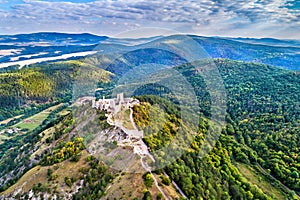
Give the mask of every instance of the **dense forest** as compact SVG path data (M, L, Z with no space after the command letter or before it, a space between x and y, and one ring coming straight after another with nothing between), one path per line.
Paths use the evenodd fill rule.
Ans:
M264 65L231 61L219 59L214 61L222 77L228 94L226 126L222 131L220 138L212 152L202 160L197 152L203 141L207 128L207 124L203 123L197 137L192 145L193 151L185 154L179 159L165 169L172 179L177 182L191 199L197 199L201 197L207 199L225 199L229 198L240 199L271 199L276 197L267 195L255 186L250 184L246 179L242 177L235 164L237 162L259 166L275 177L282 183L299 194L300 174L299 162L299 120L300 113L299 104L300 78L299 73ZM147 105L135 109L140 115L136 114L137 124L145 128L146 133L150 128L152 135L143 139L153 152L160 148L163 144L167 144L176 133L175 125L168 126L168 121L163 129L156 132L149 120ZM194 67L204 66L206 61L178 67L179 71L183 73L194 87L199 98L199 103L202 109L210 108L204 105L210 104L208 93L202 77ZM153 104L166 105L158 102L157 97L148 98L142 97L141 100ZM169 94L162 94L160 89L156 91L152 89L153 94L167 97ZM178 108L172 108L173 116L178 116ZM206 117L210 117L210 110L202 110ZM146 86L140 93L145 94L147 90ZM291 192L289 197L293 198L293 192ZM174 123L177 121L167 118ZM279 181L274 184L280 186ZM167 114L170 109L166 109Z
M56 66L49 64L49 66L27 68L19 70L2 73L0 75L0 121L10 117L22 114L28 112L35 107L43 104L60 101L67 101L70 97L70 92L72 85L71 79L71 75L75 69L68 66L61 66L63 65Z
M111 73L86 63L88 61L80 60L71 61L67 61L44 64L38 64L22 69L15 69L13 68L0 74L0 121L18 115L29 113L32 114L36 108L37 109L45 104L56 102L68 102L77 98L76 95L83 95L83 91L91 80L106 82L110 79ZM79 83L81 84L74 85L74 83Z

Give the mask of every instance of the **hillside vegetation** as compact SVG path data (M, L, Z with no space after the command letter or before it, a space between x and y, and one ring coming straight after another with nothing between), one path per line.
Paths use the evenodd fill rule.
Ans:
M278 179L272 184L292 199L297 198L292 191L287 190L282 186L284 185L299 194L300 174L299 162L299 118L300 114L299 105L300 78L299 73L264 65L223 60L215 60L215 64L223 79L228 96L227 103L228 113L226 117L226 126L223 130L219 140L211 153L203 159L199 158L197 150L202 143L207 131L207 124L202 124L199 133L191 147L192 151L188 151L174 163L165 168L170 177L177 182L191 199L203 198L208 199L225 199L229 198L238 199L268 199L279 198L272 194L266 189L246 179L242 174L236 162L253 165L256 170L260 175L260 180L273 181L265 172ZM202 111L206 117L210 117L210 103L206 85L201 75L195 67L200 67L208 64L204 61L188 64L177 68L189 81L194 86ZM152 151L159 149L164 141L169 141L176 132L171 128L163 128L158 131L154 131L152 135L144 139ZM140 114L137 124L150 124L147 112L147 105L136 109ZM151 87L153 94L167 97L172 95L167 93L162 94L159 87L156 91ZM155 104L157 98L141 98L146 101ZM139 93L146 94L147 86ZM150 125L146 130L152 129Z
M33 113L35 109L39 107L40 105L55 102L69 102L72 98L76 99L75 95L83 95L84 93L82 90L89 84L93 84L92 80L96 81L92 89L96 89L97 83L100 80L105 82L109 81L112 74L100 68L87 63L82 60L75 60L73 61L68 61L45 64L39 64L31 66L28 68L17 70L13 70L0 74L0 121L18 115L26 113ZM73 84L77 82L77 86Z
M189 120L182 120L182 114L191 110L178 102L185 97L175 95L168 89L158 84L143 85L134 94L142 103L133 108L133 117L138 129L145 131L143 140L156 160L152 165L157 167L155 173L165 188L173 181L179 186L184 194L190 199L299 199L300 189L299 125L300 119L299 97L300 85L300 73L265 65L220 59L193 62L175 67L193 87L199 103L199 122L192 123L193 114L187 115ZM65 105L66 116L53 112L39 127L7 140L0 147L2 152L0 160L1 177L5 177L10 180L1 179L1 191L5 191L16 182L19 186L18 180L24 173L37 165L43 169L51 169L48 175L43 171L44 176L48 176L49 180L43 179L20 196L26 197L26 192L33 188L36 196L48 193L52 195L58 193L60 197L67 194L76 199L97 199L106 197L106 191L125 191L111 194L114 198L134 198L133 194L142 199L161 198L162 194L152 188L154 184L147 174L141 174L137 176L121 175L93 157L86 155L81 138L76 137L76 131L86 128L87 117L82 114L84 110L79 109L77 114L85 116L77 121L83 124L76 124L73 114ZM0 80L13 90L2 88L4 96L0 97L6 100L1 108L3 119L24 113L25 105L35 104L39 106L46 103L72 100L72 88L76 87L75 97L90 94L95 84L102 87L101 94L109 93L118 80L129 68L123 68L119 74L115 74L117 66L111 64L110 73L98 67L95 58L85 65L80 61L63 62L43 65L32 68L8 72L0 74ZM210 119L215 109L211 109L212 103L211 95L206 82L200 71L213 63L218 70L222 79L226 93L227 112L224 117L226 125L219 130L216 122ZM200 155L200 151L209 133L208 129L221 134L213 148L203 159ZM55 186L57 177L63 162L70 169L80 163L80 171L74 171L74 177L69 175L58 181L57 186L69 188L60 193ZM105 123L105 113L99 111L92 124L97 124L108 129L112 128ZM121 184L128 184L129 179L140 180L133 183L143 187L124 189ZM39 134L52 127L53 131L44 138ZM37 152L33 162L30 156L33 152ZM75 188L80 184L84 187L76 192ZM32 79L36 79L33 85L26 84ZM12 116L7 115L9 109L13 109ZM34 146L41 143L47 147L43 149L40 145ZM41 87L36 86L44 79ZM80 79L74 75L83 74ZM19 98L15 98L15 93L19 93ZM10 177L13 171L17 175ZM92 85L87 80L92 78ZM91 109L91 104L84 104ZM164 151L166 146L168 151Z

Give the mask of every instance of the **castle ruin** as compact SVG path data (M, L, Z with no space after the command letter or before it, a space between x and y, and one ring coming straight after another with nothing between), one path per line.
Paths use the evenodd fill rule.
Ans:
M139 104L139 102L137 99L129 98L124 98L124 94L123 93L119 93L116 98L109 99L105 99L105 97L102 99L97 100L99 101L93 100L92 105L92 107L98 109L102 111L103 110L107 111L109 113L115 114L119 112L121 109L122 108L128 109L133 107L135 105Z

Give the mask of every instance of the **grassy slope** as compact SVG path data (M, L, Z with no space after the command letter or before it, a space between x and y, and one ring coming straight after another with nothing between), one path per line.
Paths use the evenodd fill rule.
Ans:
M271 196L272 196L272 198L280 200L285 198L284 194L277 188L273 186L271 182L266 181L263 174L259 173L259 171L255 170L252 166L243 164L242 163L238 163L237 166L239 170L245 178L247 178L248 181L255 185L258 185L263 191L265 193Z
M58 193L62 193L67 192L74 190L74 187L70 188L66 186L64 181L64 177L74 177L79 178L80 173L79 169L83 167L87 167L87 163L85 161L86 157L90 154L84 150L80 159L79 162L71 162L67 160L61 163L50 166L42 167L44 166L38 166L33 168L22 176L16 183L0 195L0 196L12 194L18 191L22 188L22 193L30 191L33 187L39 183L52 189L57 186L58 190ZM146 189L142 177L144 173L126 173L124 174L120 174L114 181L107 189L107 194L104 199L108 198L111 199L115 198L119 199L121 197L126 199L131 198L137 197L140 199L142 198ZM40 133L41 137L40 141L36 144L40 148L30 156L33 158L47 148L51 147L51 144L46 144L45 139L53 135L55 131L54 127L51 127ZM179 197L179 195L173 186L164 187L164 192L172 197ZM48 179L47 172L50 167L58 177L55 181L49 181ZM154 198L156 197L159 191L154 184L149 190ZM139 159L135 166L141 168L137 171L141 172L142 168L140 165ZM54 141L54 143L60 140L67 135L63 135L59 140ZM61 114L65 114L67 112L62 111ZM60 122L57 126L63 126ZM55 166L59 166L57 170L55 170ZM157 176L157 180L161 183L161 181Z
M80 160L77 162L71 162L68 160L62 162L52 166L37 166L33 168L22 176L22 177L18 182L2 193L1 192L0 196L11 194L16 191L17 191L21 188L22 188L22 192L27 192L33 188L33 186L39 183L45 184L52 188L53 188L57 185L60 191L68 191L71 189L65 184L64 179L66 177L74 177L79 178L79 173L80 175L79 169L83 167L87 167L85 160L88 155L87 151L83 151ZM47 173L48 169L52 169L54 171L53 173L57 175L57 179L53 181L49 181L48 178Z

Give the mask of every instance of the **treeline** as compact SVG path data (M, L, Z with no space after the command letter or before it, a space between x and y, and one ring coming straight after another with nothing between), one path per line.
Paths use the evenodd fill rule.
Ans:
M190 199L263 199L273 199L272 197L268 196L257 186L252 184L242 176L234 164L231 159L234 157L234 151L238 151L235 145L239 146L235 141L223 135L221 137L221 141L217 143L214 149L204 158L199 157L199 152L196 151L185 154L174 163L166 167L166 172L179 186Z
M299 153L300 129L299 125L300 117L300 106L299 108L300 97L299 93L300 89L300 77L299 73L268 66L219 60L216 63L219 67L220 72L224 78L224 82L229 94L228 103L228 111L230 116L227 123L231 125L231 130L228 134L233 135L239 143L244 144L255 150L261 159L258 160L260 164L279 180L290 188L300 193L300 160Z
M214 126L209 121L203 118L200 123L197 135L194 135L193 141L190 143L184 140L187 135L188 130L184 131L185 136L181 135L183 133L178 131L178 127L183 126L177 113L178 107L165 99L154 96L137 97L141 100L146 100L151 103L147 104L143 103L134 107L134 120L144 131L144 141L147 145L155 158L155 162L157 169L156 173L162 173L164 169L173 181L175 181L190 199L232 199L272 199L267 196L257 187L248 182L238 171L231 159L235 159L241 162L249 164L251 163L255 164L258 156L251 150L236 142L232 136L226 136L226 130L223 131L220 141L209 155L204 158L201 157L199 152L205 138L205 136L210 126ZM168 108L166 112L166 121L156 116L151 115L151 112L158 112L152 107L156 104L163 105ZM186 144L184 151L180 151L180 144L173 144L179 141ZM165 147L169 147L169 151L165 151ZM156 124L161 122L164 124ZM180 154L176 157L176 153ZM175 162L172 161L176 158Z
M93 156L87 156L84 161L84 166L78 169L79 172L70 176L64 176L64 183L72 192L74 188L80 186L76 192L71 195L71 199L78 200L86 199L97 200L106 195L106 188L112 181L115 177L114 172L110 171L107 167ZM61 192L57 185L58 179L58 175L56 170L60 168L56 165L53 167L49 167L47 173L48 182L40 182L33 185L32 189L33 193L33 197L38 198L44 198L46 193L52 197L60 199L66 198L66 194ZM20 199L29 199L29 192L23 193L22 192L11 198ZM72 141L78 142L78 137ZM63 146L60 150L64 148Z
M1 116L12 116L13 114L18 116L19 114L22 115L21 117L13 119L6 124L2 124L0 125L0 129L2 129L6 127L9 127L15 124L16 124L24 119L28 118L28 117L36 114L48 108L59 104L59 102L51 102L49 103L41 104L37 105L39 104L32 105L28 107L24 107L17 109L12 113L11 114L9 110L6 111L8 113L3 113L4 111L2 110L0 110L0 114L2 112L0 115Z

